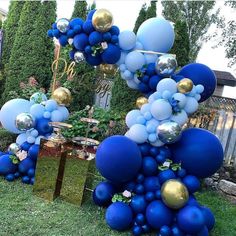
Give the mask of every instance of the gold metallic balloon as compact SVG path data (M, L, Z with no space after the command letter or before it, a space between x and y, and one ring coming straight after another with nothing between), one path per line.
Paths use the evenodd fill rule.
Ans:
M179 209L184 206L187 202L189 198L189 194L187 189L185 185L181 182L175 179L170 179L164 183L161 189L161 194L163 202L169 207L173 209Z
M116 65L112 64L100 64L99 68L101 72L103 72L105 74L110 75L114 75L116 73L117 69Z
M96 10L92 18L92 23L95 29L100 32L105 32L109 31L113 24L113 16L111 12L105 9L100 9Z
M136 102L136 106L139 108L143 107L141 106L148 103L148 99L145 97L140 97L138 98L137 98Z
M70 105L72 98L71 93L67 88L63 87L60 87L58 88L53 92L51 97L60 105L66 105L66 106Z
M184 94L187 93L191 92L192 88L193 88L193 84L192 80L188 79L189 78L185 78L181 80L180 80L177 86L179 92Z

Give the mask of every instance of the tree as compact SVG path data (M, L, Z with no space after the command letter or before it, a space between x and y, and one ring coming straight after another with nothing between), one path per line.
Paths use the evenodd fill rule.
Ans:
M207 39L206 34L210 26L218 21L219 21L218 15L219 13L219 9L213 14L213 9L215 5L215 1L162 1L163 8L163 14L166 19L171 21L175 23L178 21L186 22L188 36L190 49L189 57L191 61L195 61L196 58L201 47L203 42Z
M151 1L151 3L149 7L147 8L146 13L146 20L153 17L156 17L156 2L158 1Z
M140 11L135 23L134 30L133 28L134 33L137 33L138 29L142 23L146 20L146 4L143 4L141 9L140 10Z

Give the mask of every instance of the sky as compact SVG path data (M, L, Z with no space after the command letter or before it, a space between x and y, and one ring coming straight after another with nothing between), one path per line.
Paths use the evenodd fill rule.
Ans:
M115 25L119 26L120 30L132 30L142 5L145 1L148 5L150 0L97 0L96 3L97 9L101 8L105 8L111 11L113 15ZM205 64L214 70L229 71L236 77L236 66L231 69L228 65L229 60L225 56L225 50L223 46L216 48L211 48L218 43L215 41L209 41L211 42L204 43L201 49L197 58L197 62ZM74 7L75 0L57 0L57 18L70 18ZM228 7L224 6L224 1L217 1L216 7L219 7L221 10L221 14L228 20L232 19L236 17L236 11ZM236 98L236 87L229 87L225 86L225 88L223 92L223 96L234 98ZM0 9L8 10L10 0L0 0ZM161 6L159 3L157 6L157 16L161 16ZM211 26L208 32L209 34L214 33L215 28ZM92 3L92 1L88 0L88 3ZM218 31L219 35L221 33Z

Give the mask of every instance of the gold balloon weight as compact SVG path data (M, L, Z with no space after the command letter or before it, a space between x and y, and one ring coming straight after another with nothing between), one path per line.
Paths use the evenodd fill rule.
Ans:
M117 72L117 68L116 65L110 64L100 64L99 66L99 70L105 74L108 75L113 75Z
M143 105L148 103L148 99L145 97L141 97L137 98L136 102L136 106L140 109L142 106Z
M55 100L59 105L62 105L69 106L72 100L71 92L68 89L64 87L60 87L58 88L54 90L56 91L53 91L51 98Z
M179 209L183 207L187 202L189 198L189 194L187 189L185 185L181 182L172 178L164 183L161 189L161 194L163 202L169 207L173 209Z
M185 78L181 80L180 80L177 86L179 92L185 94L191 92L191 91L193 88L193 84L192 80L188 79L189 78Z
M109 31L113 24L113 16L111 12L105 9L98 9L100 10L96 10L92 18L92 23L95 29L100 32L105 32Z

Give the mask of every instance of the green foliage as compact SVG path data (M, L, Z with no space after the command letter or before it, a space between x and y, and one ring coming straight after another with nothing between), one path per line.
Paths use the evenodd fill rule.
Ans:
M84 20L86 19L87 13L87 2L83 0L81 1L76 1L74 7L73 13L72 14L72 18L82 18Z
M2 29L2 25L3 23L1 19L0 20L0 29Z
M146 19L146 4L143 4L141 9L140 10L140 11L135 23L134 30L133 28L134 33L137 33L139 27Z
M105 109L95 107L94 109L93 118L101 122L97 125L91 125L89 130L88 137L94 139L101 141L105 139L107 137L112 135L119 134L123 135L126 131L126 126L124 120L124 115L122 115L111 110L109 111L103 110ZM86 133L88 128L88 124L89 123L80 121L81 118L88 117L88 112L87 108L82 110L78 111L71 114L67 122L68 123L73 125L73 128L63 131L63 135L68 138L71 138L79 136L86 136Z
M151 3L149 7L147 8L146 13L146 20L150 18L156 17L156 5L157 1L153 0L155 1L151 1Z
M10 144L15 142L17 135L11 133L2 128L0 128L0 150L3 151L7 151L8 147Z
M142 95L141 93L135 90L129 88L125 81L119 76L121 75L117 75L114 80L114 83L112 89L111 105L110 103L111 109L118 111L116 112L127 112L135 108L136 99Z

